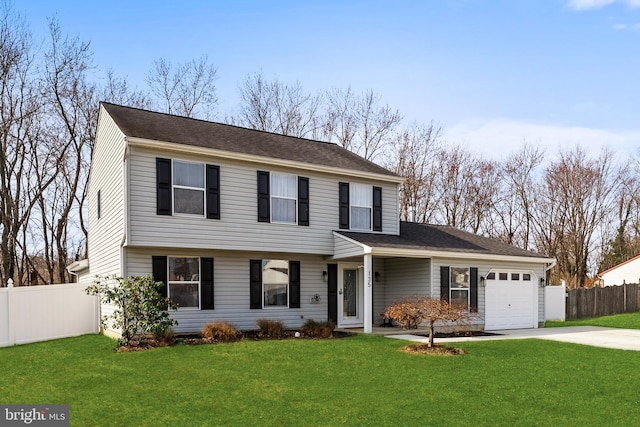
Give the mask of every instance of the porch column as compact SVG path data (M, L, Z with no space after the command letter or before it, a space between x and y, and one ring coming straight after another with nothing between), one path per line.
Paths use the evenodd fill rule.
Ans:
M372 333L372 320L373 298L373 292L372 288L373 282L372 277L373 273L372 268L372 256L370 253L364 255L364 313L363 311L364 319L364 333Z

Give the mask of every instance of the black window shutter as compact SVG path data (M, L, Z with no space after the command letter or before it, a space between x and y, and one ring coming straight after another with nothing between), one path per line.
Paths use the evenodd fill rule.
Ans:
M337 299L338 295L337 291L338 277L338 271L337 264L328 264L327 267L328 277L327 281L328 287L328 320L337 325Z
M309 178L298 176L298 225L303 226L309 226Z
M382 231L382 188L374 186L373 189L373 231Z
M152 273L154 281L163 283L163 286L158 289L158 291L163 297L167 297L167 256L152 256Z
M270 188L269 190L270 179L269 172L265 171L257 171L257 185L258 189L257 193L258 211L258 222L270 222Z
M470 270L470 312L478 312L478 268L472 267Z
M201 268L201 310L214 310L214 258L200 258Z
M449 302L450 278L450 270L448 266L440 266L440 281L441 299Z
M250 260L250 309L262 309L262 260Z
M172 215L172 198L171 189L172 185L171 176L171 159L160 158L156 158L156 168L157 190L157 215Z
M341 182L339 184L339 229L349 229L349 183Z
M300 274L300 261L289 261L289 308L300 308L300 281L301 283Z
M207 219L220 219L220 170L219 166L213 165L206 165L206 191Z

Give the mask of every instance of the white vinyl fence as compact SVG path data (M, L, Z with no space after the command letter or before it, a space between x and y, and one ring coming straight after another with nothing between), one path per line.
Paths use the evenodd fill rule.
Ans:
M562 285L556 286L545 286L545 320L558 320L565 321L566 311L566 287L563 280Z
M35 342L99 332L99 305L97 296L90 296L85 293L86 284L63 284L57 285L14 287L0 288L0 347Z

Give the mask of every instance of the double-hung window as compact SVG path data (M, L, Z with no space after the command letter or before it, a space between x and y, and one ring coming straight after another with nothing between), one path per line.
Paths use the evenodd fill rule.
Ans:
M358 184L352 184L350 186L350 207L351 229L358 230L371 230L372 204L372 188L370 185Z
M175 214L205 217L209 219L220 219L220 166L214 165L161 158L156 158L156 201L157 215L163 215L170 216Z
M470 268L458 267L451 267L450 272L450 303L461 306L467 309L469 308L470 272Z
M285 174L281 173L270 173L270 180L271 214L271 221L276 222L296 224L297 220L297 202L298 192L297 183L298 179L296 175Z
M205 185L204 164L173 160L173 185L174 213L179 214L186 214L204 216L205 208Z
M289 266L289 261L285 260L262 260L263 265L262 270L263 308L274 307L288 307Z
M363 184L343 182L339 182L339 228L366 231L382 231L382 187L374 186Z
M200 309L200 259L197 257L168 257L168 297L181 308Z
M300 308L300 261L272 259L266 259L258 260L250 260L250 309L256 309L279 308Z

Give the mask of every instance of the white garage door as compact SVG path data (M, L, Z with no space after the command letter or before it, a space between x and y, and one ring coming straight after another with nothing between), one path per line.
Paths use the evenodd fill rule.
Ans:
M537 285L531 272L502 272L496 271L489 274L486 279L485 296L485 330L514 329L531 328L535 326L535 313L537 309Z

